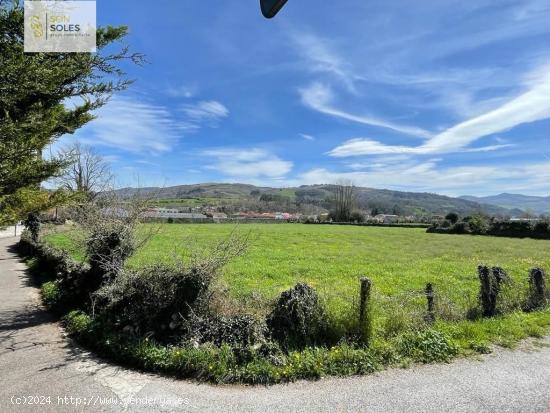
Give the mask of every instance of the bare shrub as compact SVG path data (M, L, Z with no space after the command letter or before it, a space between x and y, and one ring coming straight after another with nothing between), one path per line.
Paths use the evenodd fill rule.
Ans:
M233 233L228 238L220 242L206 254L193 254L188 262L175 258L171 264L158 264L139 269L132 270L123 268L112 282L106 284L95 293L97 311L120 327L141 335L151 334L160 338L188 334L191 327L190 320L194 317L209 317L209 305L211 294L210 287L222 268L233 258L243 254L247 247L248 239Z
M150 228L149 232L145 231L138 232L138 227L141 223L150 204L150 200L138 196L128 199L121 199L114 193L103 194L94 202L85 203L76 208L73 212L73 219L78 224L80 231L73 232L79 237L76 241L86 253L86 257L89 261L91 275L97 279L98 287L103 282L112 280L122 269L126 260L134 254L136 250L145 244L155 232L155 228Z

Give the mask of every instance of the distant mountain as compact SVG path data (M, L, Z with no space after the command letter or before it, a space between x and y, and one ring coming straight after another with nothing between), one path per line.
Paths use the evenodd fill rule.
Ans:
M204 204L216 200L220 203L227 202L233 204L243 202L251 203L266 200L299 206L310 205L327 209L331 209L331 202L336 186L332 185L314 185L286 188L257 187L252 185L242 184L212 183L201 183L203 184L183 185L161 188L156 187L140 188L123 188L116 191L123 197L139 194L165 200L178 200L195 199ZM356 187L355 192L358 208L376 210L380 213L396 213L400 215L443 214L454 212L463 215L481 212L491 215L512 215L516 212L503 207L468 199L455 198L429 193L404 192L391 190L360 187Z
M529 196L518 194L503 193L498 195L482 197L468 196L462 196L461 199L469 200L475 202L488 204L510 209L519 209L525 211L530 211L537 214L550 213L550 196L546 197Z

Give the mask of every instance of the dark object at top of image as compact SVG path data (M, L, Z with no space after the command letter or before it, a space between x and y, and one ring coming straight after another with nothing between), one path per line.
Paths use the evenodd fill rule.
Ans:
M261 10L264 17L269 18L273 18L281 9L287 2L287 0L260 0Z

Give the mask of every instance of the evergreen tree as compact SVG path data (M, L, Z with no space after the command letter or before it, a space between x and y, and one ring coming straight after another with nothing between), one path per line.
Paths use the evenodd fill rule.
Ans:
M143 60L142 55L130 53L127 47L121 46L116 53L105 53L105 47L121 40L127 35L127 27L104 27L97 30L97 53L24 53L24 19L23 2L16 0L0 0L0 224L20 219L29 213L49 206L62 200L61 195L43 191L39 188L42 182L60 173L67 160L60 158L42 156L43 151L62 135L71 134L94 118L93 111L105 104L112 93L125 89L131 82L126 77L120 66L126 60L140 64Z

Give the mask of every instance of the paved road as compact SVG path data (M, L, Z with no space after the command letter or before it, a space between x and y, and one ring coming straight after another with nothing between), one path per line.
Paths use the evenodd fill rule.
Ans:
M115 411L162 412L178 411L205 412L489 412L550 412L550 340L546 339L537 347L530 345L514 352L501 350L480 360L460 360L452 364L424 366L406 370L393 369L372 376L326 380L265 387L214 386L170 379L122 369L104 362L79 349L68 341L59 326L39 305L37 289L29 283L24 266L10 250L16 239L0 239L0 412L74 412L78 411L109 412ZM29 395L42 405L17 404L29 401Z
M24 227L23 225L19 225L15 226L13 225L11 226L6 227L3 229L0 228L0 238L7 238L21 235L22 231L23 231Z

